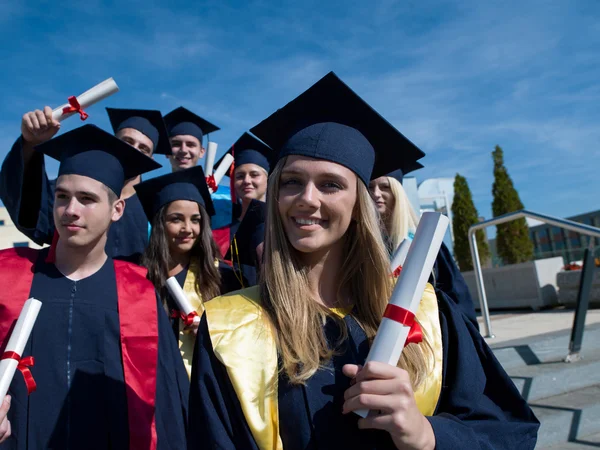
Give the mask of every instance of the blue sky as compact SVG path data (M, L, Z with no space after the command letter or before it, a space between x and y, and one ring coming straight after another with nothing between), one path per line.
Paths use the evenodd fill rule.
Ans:
M600 208L600 1L538 1L329 1L159 2L151 0L67 2L0 0L0 57L3 62L0 84L0 158L4 157L18 133L22 113L49 104L55 107L108 77L114 77L121 89L118 94L89 110L91 122L109 129L104 106L160 109L164 113L182 104L220 126L222 130L211 136L222 152L242 133L332 70L426 152L425 168L415 173L419 181L432 177L452 177L458 172L468 178L480 215L491 217L492 151L496 143L504 147L506 164L527 209L563 217ZM63 131L82 124L75 117L63 123ZM55 174L58 166L51 162L48 173Z

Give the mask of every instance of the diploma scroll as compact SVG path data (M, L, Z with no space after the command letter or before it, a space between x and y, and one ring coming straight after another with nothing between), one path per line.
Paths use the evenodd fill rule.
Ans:
M171 277L166 280L166 285L169 292L172 296L177 304L179 309L185 317L185 319L183 319L187 326L191 325L193 323L199 323L200 319L196 311L191 305L178 281L175 277Z
M398 268L403 267L411 245L412 239L408 238L404 239L393 254L390 268L392 273L396 272Z
M0 360L0 405L7 393L13 378L17 369L21 370L27 381L26 371L29 376L33 385L31 389L28 382L28 391L31 392L36 388L28 368L23 365L33 365L22 362L22 355L40 310L42 303L34 298L30 298L25 302L14 328L11 334L3 354Z
M213 142L208 142L205 170L205 174L207 177L213 174L214 165L218 144Z
M75 100L76 104L79 105L79 110L73 108L74 105L71 101L53 110L52 115L53 119L60 122L78 113L114 94L120 90L113 78L109 78L78 96Z
M396 366L398 362L412 327L397 319L398 316L408 316L413 318L417 311L428 280L431 273L449 223L448 217L436 212L427 212L422 215L413 241L407 254L404 266L396 284L387 308L367 358L365 362L374 361L381 362ZM366 417L368 413L367 409L355 412L362 417Z
M218 186L222 179L229 169L235 158L230 154L228 153L224 156L223 160L216 170L214 174L214 179L217 186Z

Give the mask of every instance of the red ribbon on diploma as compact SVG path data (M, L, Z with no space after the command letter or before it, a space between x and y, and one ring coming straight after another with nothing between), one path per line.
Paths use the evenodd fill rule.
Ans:
M27 388L28 394L30 394L35 391L37 386L32 374L29 368L34 366L34 358L30 356L23 358L15 352L7 351L2 355L1 360L12 359L18 361L17 369L22 373Z
M71 105L63 108L63 114L65 114L75 112L79 113L81 120L84 121L88 118L88 114L84 111L83 110L76 97L77 96L70 96L68 99L68 103Z
M402 266L398 266L400 267L396 268L392 274L392 275L394 278L398 278L399 277L402 270Z
M411 343L415 343L416 344L422 342L423 336L421 327L415 319L415 315L410 311L390 303L387 306L383 316L389 319L402 324L402 325L410 327L410 329L405 346Z
M195 311L192 312L187 315L186 315L182 312L177 311L173 310L171 314L172 319L173 318L181 318L186 328L192 325L194 321L194 318L198 316L197 312Z
M210 175L206 177L206 182L208 186L212 191L214 193L216 193L218 189L218 184L217 186L216 181L213 174Z

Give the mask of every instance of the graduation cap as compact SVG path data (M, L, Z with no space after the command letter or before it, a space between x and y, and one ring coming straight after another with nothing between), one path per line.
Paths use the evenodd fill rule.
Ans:
M394 178L402 184L404 176L412 171L420 169L424 167L422 164L417 161L416 160L413 164L407 167L403 170L404 169L398 169L391 172L386 175L388 177Z
M187 200L196 202L203 205L210 217L214 215L215 211L203 170L201 166L196 166L192 168L167 174L162 176L153 178L136 185L135 189L149 221L152 222L155 215L162 207L174 201L181 200Z
M390 169L403 168L424 156L424 153L355 93L331 71L306 91L254 127L250 131L279 153L278 159L291 155L298 155L327 160L340 164L354 171L366 185L371 178L389 173Z
M125 181L134 177L161 167L161 165L133 147L92 124L82 126L34 147L39 151L59 161L60 165L58 176L71 174L85 176L101 182L114 192L119 198Z
M234 155L234 163L236 168L246 164L255 164L263 168L268 172L270 171L271 163L275 155L273 150L268 146L255 137L245 131L244 133L231 147L215 165L217 168L220 164L227 153Z
M170 137L181 135L190 135L196 137L202 144L203 135L220 130L220 128L183 107L178 107L163 117L167 126L168 132Z
M252 200L234 236L235 240L224 258L238 264L253 266L256 264L256 247L264 241L265 231L265 223L267 208L266 203L258 200ZM232 249L234 254L232 256Z
M110 108L106 108L113 130L115 134L122 129L131 128L138 130L150 139L153 143L154 148L152 153L169 155L172 153L166 128L161 112L157 110Z

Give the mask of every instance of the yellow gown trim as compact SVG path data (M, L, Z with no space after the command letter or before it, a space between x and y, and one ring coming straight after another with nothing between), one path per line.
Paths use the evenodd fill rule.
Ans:
M226 367L228 375L239 400L246 420L259 448L263 450L279 450L283 448L279 432L278 389L278 362L276 348L271 328L268 324L260 306L259 286L249 288L216 298L205 304L207 324L216 358ZM417 317L434 351L434 361L430 361L433 368L428 378L414 394L420 411L425 415L431 415L435 411L441 390L442 378L442 346L436 295L431 285L427 285ZM348 309L335 309L333 313L342 317L349 313Z
M279 433L278 402L278 362L276 348L271 328L267 323L260 307L258 286L249 288L216 298L206 304L206 318L215 355L226 368L227 372L241 405L244 415L257 444L260 449L279 450L283 448Z
M191 305L201 318L204 311L204 303L201 297L196 291L196 274L199 269L199 261L195 258L191 258L183 287L184 292ZM193 355L196 337L192 332L184 332L183 320L179 319L179 347L188 376L191 377L191 372ZM218 259L215 264L218 268Z

